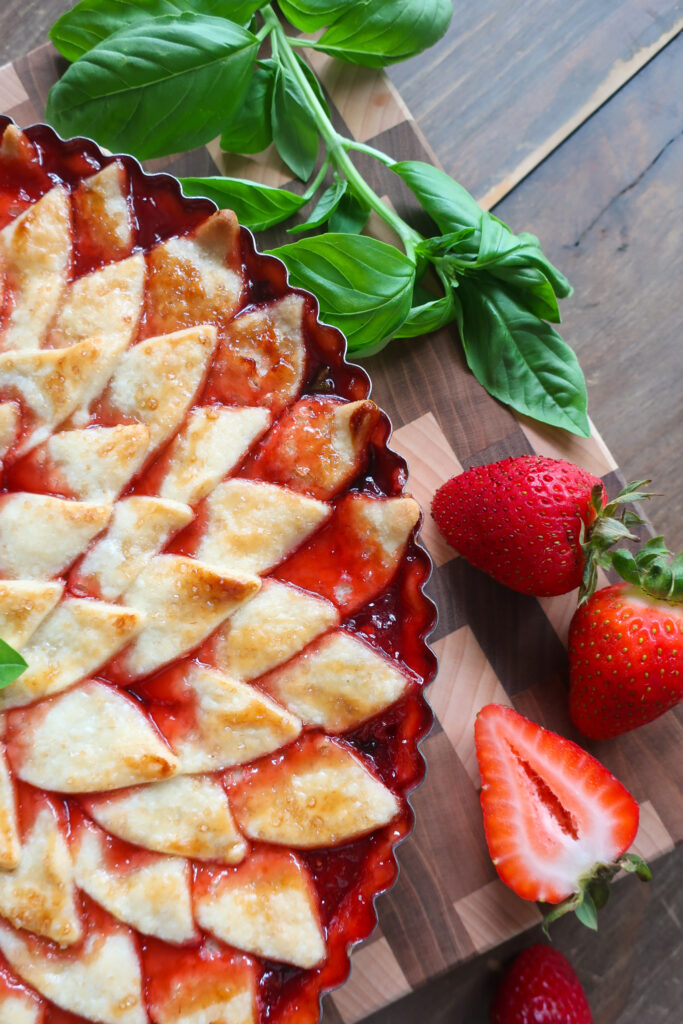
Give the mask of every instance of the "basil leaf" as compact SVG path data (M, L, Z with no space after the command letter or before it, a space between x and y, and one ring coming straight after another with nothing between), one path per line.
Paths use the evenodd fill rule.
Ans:
M321 85L318 79L312 69L304 59L299 54L294 54L295 58L308 82L318 101L328 117L330 116L330 110Z
M0 639L0 689L5 688L21 675L28 668L27 663L23 657L2 639Z
M585 437L591 435L586 413L587 398L584 378L574 353L552 327L525 309L490 274L480 273L475 279L466 277L461 280L457 292L456 312L467 363L475 376L488 392L523 414Z
M524 267L534 267L542 273L551 285L557 298L568 298L573 292L573 288L568 280L545 256L536 237L525 233L516 236L522 244L505 258L504 263L507 268Z
M366 236L332 233L296 241L271 251L287 265L291 285L311 290L319 301L321 318L344 332L348 342L349 351L358 357L376 352L387 343L409 313L415 273L414 264L404 253L390 245Z
M281 66L276 70L272 104L272 124L273 140L280 156L285 163L296 176L305 181L311 176L317 158L319 142L317 128L308 107L306 99L296 78L285 68Z
M450 292L442 297L411 308L405 321L395 333L395 338L403 338L418 337L437 330L449 323L455 318L455 302L453 293Z
M263 0L190 0L81 0L75 6L60 17L51 28L49 36L57 50L70 61L75 61L104 39L128 26L166 15L176 15L187 12L226 18L239 24L247 24Z
M513 291L518 302L541 319L556 323L561 321L557 300L554 289L543 273L535 267L511 266L504 263L489 267L489 273L507 286L508 291Z
M479 228L484 212L468 192L445 172L422 161L404 161L392 165L391 169L401 177L442 232L456 232L469 227Z
M349 0L278 0L278 5L283 15L294 26L305 32L313 32L330 25L349 7Z
M110 150L133 152L140 160L192 149L213 139L240 105L250 79L259 43L255 36L231 22L203 15L185 14L178 17L164 17L126 28L103 40L77 61L49 91L46 112L47 120L65 137L89 133Z
M347 183L346 179L337 178L324 192L313 210L309 219L304 223L288 229L288 233L293 234L299 233L319 227L326 222L337 207L347 188Z
M428 48L445 34L452 16L452 0L420 0L419 4L412 0L366 0L359 4L349 4L313 47L348 62L378 68L390 63L406 59Z
M289 191L238 179L218 176L214 177L182 177L178 179L186 196L210 198L220 208L233 209L241 223L253 230L264 230L285 220L299 210L307 202L304 198Z
M369 208L363 204L348 189L330 218L328 226L329 231L336 233L342 233L357 234L361 232L367 222L369 215Z
M258 61L256 70L251 79L246 96L238 110L234 114L221 135L220 144L222 150L233 153L246 154L261 152L272 142L271 114L272 94L275 74L275 66L272 60Z

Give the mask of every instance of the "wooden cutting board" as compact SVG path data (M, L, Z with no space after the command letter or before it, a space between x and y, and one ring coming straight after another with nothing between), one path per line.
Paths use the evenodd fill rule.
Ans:
M512 703L520 712L586 746L620 778L641 803L641 826L634 849L650 861L683 840L683 708L618 740L588 745L574 730L568 718L566 637L576 595L540 600L517 595L472 569L441 540L427 512L432 494L441 482L464 469L511 455L535 453L567 458L603 478L610 495L622 484L618 469L596 430L588 442L513 415L487 395L464 367L456 331L451 327L424 339L399 342L364 364L373 381L373 397L391 415L395 429L392 445L408 460L411 489L426 510L422 538L435 563L429 590L439 609L439 622L431 639L441 667L429 694L436 722L422 749L427 762L427 780L413 798L417 819L414 833L399 851L400 875L396 886L378 901L379 927L354 956L350 981L325 1000L325 1024L351 1024L396 1000L452 966L489 949L541 920L538 906L520 900L499 882L487 853L481 821L472 725L478 708L491 701ZM435 160L402 100L385 76L338 64L323 55L313 55L338 124L348 134L400 158ZM49 44L0 69L0 112L9 113L22 127L42 119L47 91L62 69ZM250 177L272 185L293 187L288 171L272 151L253 158L225 158L216 142L182 156L146 162L147 170L189 175L231 174ZM421 219L400 179L361 153L356 162L376 190L419 227ZM284 233L268 232L258 239L263 249L284 239ZM382 222L371 220L371 230L388 241Z

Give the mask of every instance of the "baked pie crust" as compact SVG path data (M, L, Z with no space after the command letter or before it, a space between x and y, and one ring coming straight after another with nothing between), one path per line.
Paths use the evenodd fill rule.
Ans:
M0 635L25 655L29 669L0 695L0 1021L15 1024L314 1024L321 994L344 979L348 945L366 936L374 924L373 898L395 878L394 848L413 822L407 797L424 772L417 745L431 721L421 691L435 669L424 639L433 623L433 607L422 594L430 563L415 541L420 509L403 491L406 464L387 448L389 422L369 398L366 374L345 362L340 333L317 322L315 299L288 287L281 262L259 254L233 214L182 196L173 178L146 176L132 158L106 157L86 139L63 142L42 125L23 132L0 117L0 557Z

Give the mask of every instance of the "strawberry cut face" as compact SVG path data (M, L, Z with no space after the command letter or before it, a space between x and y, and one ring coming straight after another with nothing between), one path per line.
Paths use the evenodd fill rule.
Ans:
M638 805L631 795L604 766L572 742L533 723L509 708L490 704L481 710L475 725L475 740L482 782L481 799L488 849L501 879L523 899L557 903L581 889L581 880L599 865L612 863L631 845L638 827Z

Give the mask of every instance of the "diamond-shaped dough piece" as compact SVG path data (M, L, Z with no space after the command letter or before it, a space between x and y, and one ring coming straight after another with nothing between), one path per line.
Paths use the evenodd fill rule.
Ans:
M35 994L19 988L17 979L14 985L10 982L5 985L3 975L0 973L0 1021L10 1024L44 1024L45 1005Z
M82 936L82 928L77 909L71 858L65 837L62 833L54 808L44 797L33 824L23 841L18 865L11 871L0 871L0 916L6 919L15 927L49 939L61 946L68 946L79 942Z
M315 733L301 739L275 761L265 760L235 782L230 791L230 803L238 825L250 839L304 849L332 846L368 833L390 822L399 813L399 806L395 796L373 775L347 745Z
M208 392L222 402L249 405L265 405L275 413L280 412L299 393L303 380L306 362L306 348L302 327L304 300L300 295L291 294L253 310L239 315L228 325L217 351L210 377Z
M229 870L200 872L194 900L195 913L200 926L232 947L309 970L320 963L326 955L326 946L319 915L317 895L311 879L304 865L293 853L276 850L260 850L255 852L239 866Z
M127 259L107 265L78 279L67 289L62 306L49 335L48 344L52 347L65 347L96 335L109 342L128 346L133 339L142 307L144 283L146 270L144 254L137 253Z
M216 327L203 325L171 334L145 340L128 349L118 360L104 397L104 402L113 408L146 424L149 428L151 449L156 449L174 434L193 401L203 379L216 342Z
M0 459L4 457L12 446L16 438L19 425L19 410L17 405L12 402L4 402L0 404ZM0 303L2 300L2 285L0 279Z
M104 664L143 628L145 616L132 609L89 599L65 598L44 620L21 651L29 666L11 687L0 690L0 710L20 706L59 692L93 673Z
M171 535L186 526L193 519L193 511L189 506L173 501L143 496L131 496L115 503L110 525L106 533L91 546L82 562L74 571L73 585L108 600L116 599L135 579L154 555L164 547Z
M264 572L281 561L310 535L330 514L330 508L324 503L295 493L275 485L234 478L219 485L206 500L207 522L197 550L197 558L227 571L254 573Z
M149 275L145 300L144 334L168 332L200 324L222 325L231 319L239 308L243 287L239 241L239 227L235 214L230 210L219 211L202 223L193 235L171 238L152 249L148 256Z
M65 793L80 793L110 790L167 778L175 772L176 759L136 702L117 689L96 681L90 681L30 708L13 711L8 717L7 747L11 765L18 777L37 787Z
M64 571L108 523L112 510L110 505L71 501L38 494L14 493L0 499L0 573L5 577L17 579L48 579Z
M255 576L223 573L211 566L189 557L163 554L153 557L124 594L125 604L145 615L145 626L125 655L123 669L131 678L145 675L194 648L210 633L241 603L253 595L260 587L260 580Z
M397 701L404 693L409 680L389 659L380 655L368 645L343 630L338 630L328 635L282 667L269 675L263 682L265 690L307 724L321 726L327 733L338 733L353 728Z
M86 403L103 388L120 354L121 346L98 338L91 338L66 348L19 352L5 352L0 355L0 396L4 398L20 398L30 417L26 425L27 431L20 444L17 454L22 454L44 440L73 412Z
M97 173L81 181L72 198L78 237L84 234L91 245L108 259L119 259L131 250L133 243L133 225L131 213L126 196L127 186L127 173L120 161L114 161Z
M19 127L10 123L6 127L0 138L0 160L8 162L17 161L28 164L38 159L38 155L34 145Z
M169 467L159 492L161 497L173 499L193 505L208 494L243 458L253 443L269 426L270 414L267 409L255 407L229 408L214 406L196 408L189 414L187 422L169 448Z
M149 429L143 424L136 423L110 427L94 426L81 430L65 430L55 434L30 454L28 458L42 475L42 479L50 479L56 485L49 489L70 493L74 498L87 501L112 502L144 464L149 445Z
M139 958L133 936L127 928L111 922L105 934L94 929L86 935L77 958L68 951L56 952L53 947L45 947L0 923L0 949L17 974L40 993L61 1008L101 1024L149 1024L144 1006Z
M5 871L14 868L18 865L21 853L21 849L18 826L15 790L9 770L6 757L4 744L0 743L0 870Z
M185 859L177 857L165 857L146 854L144 863L118 863L114 870L107 856L106 836L93 824L82 824L77 830L73 845L74 859L74 875L77 885L115 917L143 933L171 943L188 942L197 937L192 912L190 885L190 865Z
M248 469L248 476L284 485L293 490L324 500L331 498L359 473L363 464L371 432L379 420L380 411L372 401L344 402L330 398L305 397L284 413L263 444Z
M65 286L71 251L70 205L67 190L57 185L0 231L0 262L4 263L6 276L13 295L13 306L4 330L0 330L0 349L6 352L15 350L39 348L55 313Z
M270 670L300 651L319 634L338 624L340 615L331 603L293 587L268 579L263 582L261 591L234 612L217 631L213 644L212 658L218 668L235 677L250 680Z
M256 1024L260 1017L257 1005L257 967L251 959L228 951L209 940L200 950L186 949L178 954L175 962L169 962L168 951L164 949L163 958L155 965L148 956L144 964L148 970L147 999L151 1020L156 1024Z
M0 636L8 644L16 649L25 644L51 610L55 607L63 593L64 585L60 582L35 582L28 580L1 580L0 585Z
M101 827L119 838L157 852L203 860L215 860L235 865L246 855L247 845L235 825L224 788L218 782L208 776L177 776L166 781L137 788L125 793L86 799L85 804L89 813Z
M184 773L210 772L247 762L273 751L293 741L301 731L301 722L255 688L204 666L191 664L184 681L194 710L194 722L186 732L170 741L178 760L178 771Z

